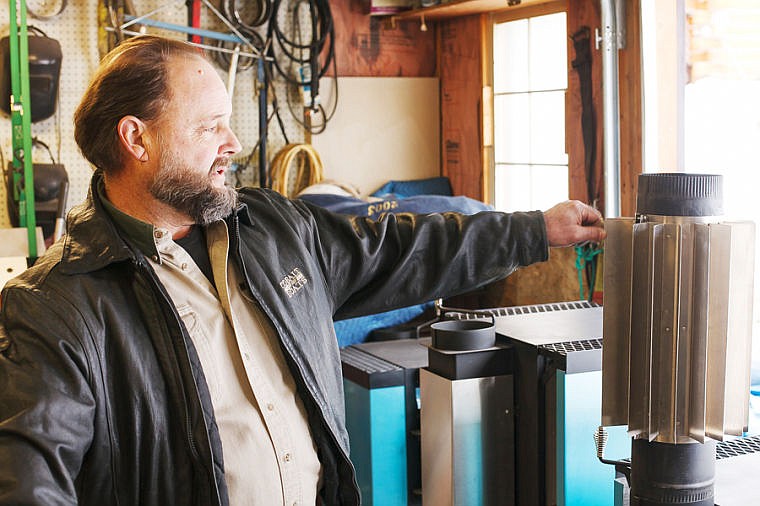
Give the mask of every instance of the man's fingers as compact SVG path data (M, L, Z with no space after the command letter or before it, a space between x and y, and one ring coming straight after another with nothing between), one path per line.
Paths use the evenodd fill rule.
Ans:
M584 242L601 242L606 236L603 226L603 218L599 211L579 201L568 201L557 205L550 209L544 214L547 232L547 238L551 246L567 246Z
M581 228L581 234L587 237L582 241L601 242L606 236L606 232L602 227L600 222L600 226L590 226Z
M584 204L580 204L583 206L582 211L582 224L592 226L598 224L602 224L603 218L600 212L596 209Z

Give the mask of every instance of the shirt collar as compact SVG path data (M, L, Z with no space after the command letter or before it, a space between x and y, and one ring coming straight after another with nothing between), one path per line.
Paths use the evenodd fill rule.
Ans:
M133 217L123 212L114 206L108 199L106 195L103 180L101 179L97 187L97 191L104 208L121 232L125 234L130 241L145 255L152 258L157 261L160 259L159 250L157 244L157 240L169 235L167 230L157 228L150 224Z

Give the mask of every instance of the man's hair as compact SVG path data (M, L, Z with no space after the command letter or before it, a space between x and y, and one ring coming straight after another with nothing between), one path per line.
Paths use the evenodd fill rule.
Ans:
M127 40L106 55L98 69L74 115L75 139L84 157L96 167L108 173L119 172L123 163L123 154L117 132L118 123L124 116L132 115L146 122L156 119L164 110L171 97L171 91L168 85L168 62L175 57L204 57L196 47L182 41L154 36L139 36Z

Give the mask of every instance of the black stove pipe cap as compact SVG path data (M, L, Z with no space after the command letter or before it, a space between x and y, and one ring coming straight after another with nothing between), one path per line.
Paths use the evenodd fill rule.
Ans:
M713 216L723 216L723 202L722 175L675 173L647 173L638 176L637 215L684 216L690 217Z

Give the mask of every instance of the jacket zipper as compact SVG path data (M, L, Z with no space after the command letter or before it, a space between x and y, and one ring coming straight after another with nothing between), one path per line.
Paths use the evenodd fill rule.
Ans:
M210 465L203 460L199 454L195 437L192 430L192 422L189 407L189 401L187 393L187 388L180 376L180 381L184 412L184 420L186 437L192 454L197 462L205 469L215 487L216 497L221 500L219 489L214 470L213 458ZM147 264L144 258L140 258L137 263L143 276L147 277L151 284L159 293L164 305L170 308L178 328L182 328L179 318L170 299L152 270ZM200 407L200 415L203 421L205 427L209 427L202 407ZM194 380L193 385L199 407L202 404ZM185 351L188 364L190 364L189 356L187 356L186 344L184 342L180 344ZM166 321L167 330L170 322ZM212 454L214 449L209 449ZM184 332L182 334L184 338Z

